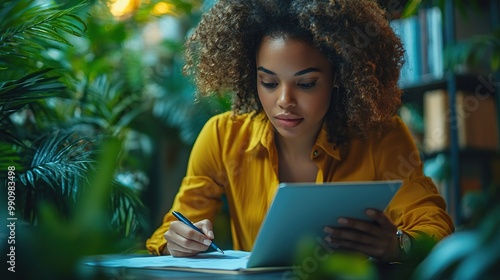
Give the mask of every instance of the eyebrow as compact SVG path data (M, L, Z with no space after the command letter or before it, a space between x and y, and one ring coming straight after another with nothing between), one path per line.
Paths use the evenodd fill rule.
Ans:
M318 69L313 67L312 67L299 71L298 72L293 75L295 76L299 76L312 72L322 72ZM258 70L266 73L272 75L278 75L272 71L261 66L260 66L256 69Z

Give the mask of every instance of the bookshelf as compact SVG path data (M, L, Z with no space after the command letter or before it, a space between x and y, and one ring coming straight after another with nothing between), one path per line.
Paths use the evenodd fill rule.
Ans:
M411 18L393 19L390 24L400 36L407 52L406 63L402 70L400 86L406 91L403 97L403 104L413 103L417 105L421 110L425 110L425 94L432 91L441 90L446 91L447 113L447 129L448 145L440 150L423 153L422 160L431 159L440 155L445 155L449 160L449 175L446 183L444 196L448 204L448 210L457 225L461 225L463 216L461 203L464 189L463 182L470 183L470 178L468 174L473 169L478 171L478 185L484 187L490 184L495 176L493 169L493 161L500 161L500 154L497 148L491 149L463 146L463 127L460 131L460 122L463 115L463 95L463 91L478 92L478 87L487 82L490 77L495 81L500 81L500 72L492 73L478 72L474 69L459 74L450 70L445 70L444 65L435 61L439 56L441 61L446 47L453 44L462 37L464 33L484 32L484 24L475 31L473 26L464 26L459 20L454 0L445 0L442 12L438 7L428 6L420 9L417 14ZM493 0L486 0L479 3L483 12L489 15L488 23L491 30L500 26L499 13L499 1ZM495 133L494 146L499 147L498 125L500 121L500 109L490 115L494 119ZM500 108L500 99L490 85L488 89L493 100L494 108Z

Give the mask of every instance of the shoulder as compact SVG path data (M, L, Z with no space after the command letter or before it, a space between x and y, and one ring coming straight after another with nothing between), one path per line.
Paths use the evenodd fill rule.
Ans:
M373 141L373 151L374 159L379 162L384 162L394 167L398 167L403 163L409 163L414 168L419 168L421 163L420 156L420 151L419 151L411 133L407 126L399 116L395 116L391 120L390 126L387 127L381 137Z
M243 136L249 129L244 128L246 124L251 123L252 119L250 115L236 115L231 111L229 111L212 116L205 124L199 134L195 142L191 152L190 167L193 173L199 174L203 174L212 169L221 170L232 148L236 146L240 146L239 142L243 142Z
M406 125L399 116L395 115L384 124L382 128L380 128L364 138L358 137L354 137L349 140L354 143L358 143L365 146L373 146L374 149L380 148L380 146L391 145L400 145L405 144L410 145L414 145L413 139L411 133Z
M421 174L421 164L420 153L408 128L398 115L391 119L391 126L385 130L381 138L373 142L373 158L375 165L383 178L406 178L417 174Z
M369 157L377 168L393 168L390 166L397 166L402 159L413 162L416 166L420 164L420 156L419 151L409 130L405 124L399 116L393 116L388 122L378 133L378 135L372 135L366 138L360 139L361 138L351 139L351 143L347 153L360 153L364 151L366 156Z
M226 112L215 115L209 119L205 125L205 127L210 127L215 128L220 131L231 131L235 129L248 128L252 126L258 125L258 123L261 119L259 114L255 115L254 113L236 114L230 110Z
M214 116L209 119L205 125L199 137L204 138L208 137L217 138L220 144L229 142L233 143L239 140L247 142L249 139L262 134L265 130L267 126L267 119L263 113L256 114L254 113L236 114L232 111L228 111Z
M383 160L388 162L395 161L399 161L403 158L413 162L417 165L420 164L420 154L413 137L406 125L398 115L391 118L389 125L384 130L379 137L375 137L371 142L372 152L375 160Z
M412 136L408 128L399 116L395 115L391 119L387 127L383 131L382 135L380 137L376 142L380 145L394 145L399 146L404 145L409 146L406 148L417 149Z

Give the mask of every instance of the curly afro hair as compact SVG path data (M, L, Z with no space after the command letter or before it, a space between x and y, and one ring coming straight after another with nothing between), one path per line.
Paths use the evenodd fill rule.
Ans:
M220 0L203 17L200 22L186 42L184 74L193 76L198 89L198 93L204 96L229 92L233 93L233 111L237 114L263 111L257 94L256 69L256 53L264 37L281 37L305 41L315 46L330 60L334 70L334 78L338 88L333 94L330 108L325 118L329 139L339 145L345 145L350 137L367 137L367 135L376 135L388 125L400 106L402 91L397 84L403 62L404 50L401 42L390 27L389 23L377 2L369 0Z

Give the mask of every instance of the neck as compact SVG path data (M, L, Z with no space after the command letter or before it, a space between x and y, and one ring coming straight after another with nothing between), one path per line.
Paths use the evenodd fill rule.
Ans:
M317 133L301 137L293 138L287 138L283 137L277 132L275 136L275 141L277 149L279 154L283 155L287 155L287 157L296 158L309 158L312 149L316 141L316 139L319 133L320 128Z

